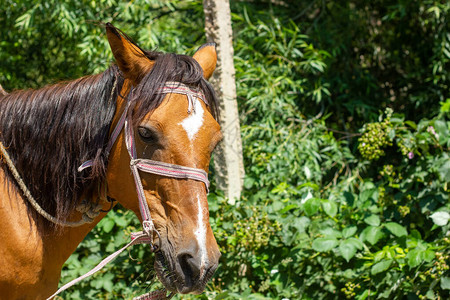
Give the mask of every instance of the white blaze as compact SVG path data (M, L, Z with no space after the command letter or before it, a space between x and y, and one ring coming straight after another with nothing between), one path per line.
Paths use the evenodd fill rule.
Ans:
M196 135L202 126L203 125L204 117L203 119L204 114L204 110L200 102L197 98L194 98L194 108L186 119L185 119L178 125L181 125L184 129L185 130L190 141L192 141L195 139Z
M208 260L206 244L206 236L207 230L206 225L204 219L207 215L205 212L206 208L203 207L199 195L197 195L197 204L198 208L197 221L197 226L194 232L198 244L200 257L200 276L204 275L203 274L205 265L206 265ZM191 142L191 149L192 151L193 144L192 142L195 140L196 136L200 129L203 125L204 121L204 110L200 102L197 98L194 98L193 108L188 117L178 124L183 127L186 132L188 137Z
M201 204L200 196L198 194L197 197L198 211L197 220L198 218L197 225L197 229L195 230L195 234L198 244L200 251L201 262L200 269L201 275L204 271L204 267L207 262L208 256L207 258L206 237L206 226L204 222L204 210Z

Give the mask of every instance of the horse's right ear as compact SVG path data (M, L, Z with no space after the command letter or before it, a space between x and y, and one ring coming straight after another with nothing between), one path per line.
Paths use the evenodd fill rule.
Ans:
M0 96L6 96L8 93L3 89L1 85L0 86Z
M150 59L146 57L142 50L123 36L111 23L106 23L106 29L107 37L113 54L118 66L126 78L131 79L134 85L138 84L142 77L153 67L153 63Z

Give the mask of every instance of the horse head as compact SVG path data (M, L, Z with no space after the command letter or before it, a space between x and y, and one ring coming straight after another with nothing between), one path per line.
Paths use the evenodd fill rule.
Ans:
M129 112L129 125L134 133L133 139L137 158L208 171L211 154L215 146L221 139L220 127L215 117L214 107L208 104L213 96L213 92L207 80L215 69L217 58L214 44L205 44L191 57L172 54L152 54L143 50L111 26L107 24L107 36L115 59L125 81L117 101L116 114L113 121L113 125L119 122L120 115L131 101L132 105ZM152 220L158 233L152 233L156 243L161 245L155 260L155 269L160 280L169 291L183 293L201 293L217 268L220 252L209 222L206 182L176 178L161 175L139 172L146 203L149 207ZM107 171L108 196L115 199L125 207L132 210L143 221L140 212L137 189L130 167L130 156L127 148L125 130L122 130L110 152ZM195 97L189 99L187 95L176 93L157 93L167 81L176 82L197 90L205 95L205 102Z

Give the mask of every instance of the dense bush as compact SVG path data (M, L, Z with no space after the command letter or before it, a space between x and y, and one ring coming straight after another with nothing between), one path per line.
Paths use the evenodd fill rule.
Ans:
M449 88L450 32L448 22L450 4L444 1L376 1L232 1L236 74L246 169L245 190L240 200L232 207L218 190L210 194L211 222L223 255L216 275L202 298L253 299L448 299L450 295L450 209L449 196L450 162L450 103ZM103 70L111 59L102 28L86 21L92 20L113 21L147 48L161 47L165 51L190 52L203 42L203 19L201 1L77 1L40 3L17 5L8 0L5 14L0 16L3 38L0 47L0 81L8 89L39 85L59 79L71 78ZM114 265L64 294L67 299L112 299L129 298L159 286L151 269L150 253L146 247L136 247L116 260ZM62 275L62 283L80 275L128 240L128 233L140 225L132 215L119 207L97 226L67 263Z

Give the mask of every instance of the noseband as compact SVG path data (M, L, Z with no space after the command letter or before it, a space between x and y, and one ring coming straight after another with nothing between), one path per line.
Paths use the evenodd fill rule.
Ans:
M136 150L134 132L132 124L132 111L135 104L131 102L132 88L128 95L126 106L112 133L106 149L106 154L109 154L121 131L124 129L125 141L127 150L130 157L130 166L133 176L137 192L142 220L143 232L131 233L131 241L126 246L107 257L89 272L77 278L63 286L51 296L47 300L52 298L61 292L76 284L80 281L90 276L98 271L129 247L136 244L150 244L153 252L160 250L160 246L154 246L153 241L153 232L159 237L159 243L161 243L161 237L154 225L146 199L141 179L138 170L148 173L180 179L189 179L204 182L207 192L209 192L209 182L207 172L201 169L172 164L164 162L138 158ZM182 83L178 82L166 82L164 86L157 90L157 94L182 94L187 96L188 100L188 113L192 112L194 105L195 98L202 100L207 106L208 104L205 96L202 91L194 90ZM149 293L134 299L166 299L164 290ZM93 161L89 160L82 164L78 169L79 172L93 165ZM115 85L114 83L111 95L114 93ZM172 293L168 298L174 294Z

